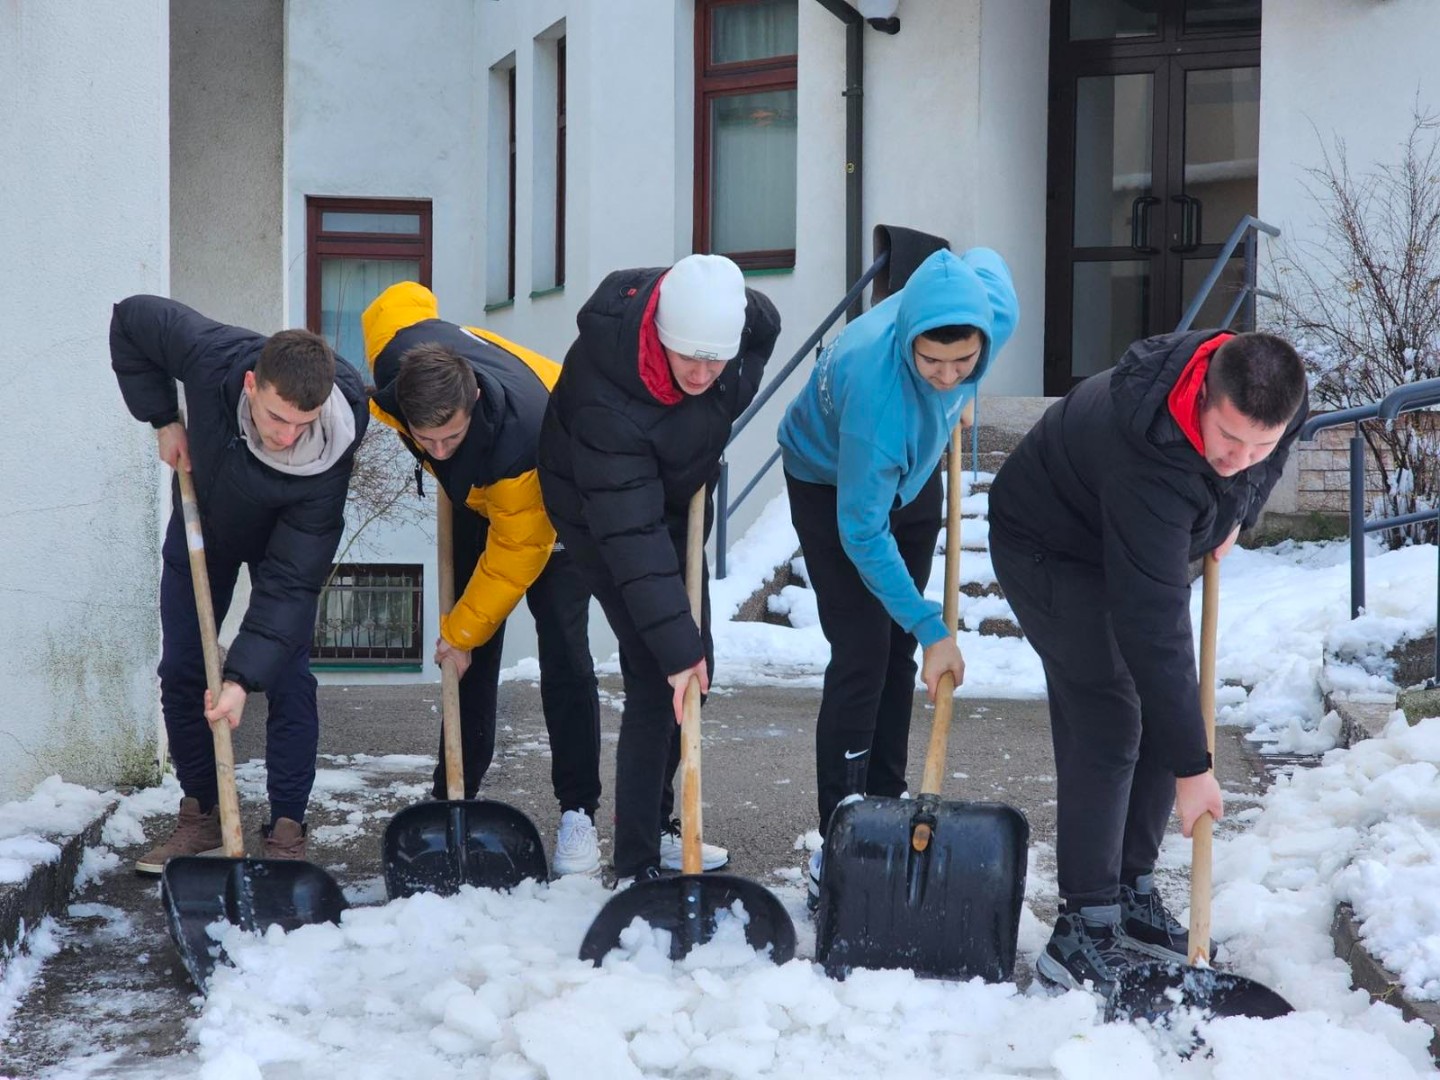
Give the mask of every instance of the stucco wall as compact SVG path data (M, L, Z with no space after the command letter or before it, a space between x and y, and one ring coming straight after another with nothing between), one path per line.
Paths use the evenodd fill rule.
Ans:
M1440 39L1440 6L1428 0L1268 0L1264 10L1259 175L1259 216L1282 229L1281 244L1323 239L1322 211L1306 192L1310 170L1322 164L1322 150L1334 151L1337 139L1343 140L1351 172L1358 178L1381 164L1398 162L1401 142L1409 135L1414 108L1430 113L1440 108L1440 79L1433 66L1434 43ZM1342 503L1332 489L1344 490L1344 478L1324 442L1298 448L1285 485L1269 501L1274 510L1332 510ZM1273 250L1274 242L1263 245L1261 253Z
M171 5L171 145L171 295L215 319L269 333L282 328L283 299L282 202L283 130L283 0L189 0Z
M159 469L152 434L124 411L108 361L107 334L111 303L132 292L165 292L168 286L168 5L161 0L140 0L122 5L0 4L0 84L7 94L0 120L0 198L7 205L5 259L0 261L0 357L13 410L0 432L5 508L0 517L0 681L6 692L0 715L0 803L19 796L51 772L76 782L103 785L134 777L153 759L157 711Z

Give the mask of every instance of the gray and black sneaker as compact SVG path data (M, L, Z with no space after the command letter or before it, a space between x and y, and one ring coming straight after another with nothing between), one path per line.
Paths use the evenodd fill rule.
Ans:
M1122 884L1120 888L1120 904L1121 916L1118 929L1119 943L1129 949L1160 960L1188 963L1189 943L1188 929L1177 921L1168 911L1158 891L1154 889L1153 873L1138 876L1134 889ZM1215 952L1212 945L1210 960L1214 959Z
M1107 999L1112 993L1121 969L1134 963L1134 959L1120 947L1118 938L1119 904L1080 908L1078 913L1063 913L1058 918L1051 938L1036 962L1037 973L1048 982L1069 989L1087 989Z

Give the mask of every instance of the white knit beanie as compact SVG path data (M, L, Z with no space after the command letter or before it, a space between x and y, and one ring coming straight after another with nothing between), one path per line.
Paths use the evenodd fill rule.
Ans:
M655 322L659 338L665 346L684 356L705 360L730 360L738 353L745 322L746 298L743 274L733 261L721 255L693 254L678 261L662 279Z

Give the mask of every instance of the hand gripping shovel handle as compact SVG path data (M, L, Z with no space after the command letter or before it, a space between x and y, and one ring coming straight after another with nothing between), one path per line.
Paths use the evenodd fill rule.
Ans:
M213 603L209 582L202 527L191 474L182 465L176 471L180 491L192 580L204 659L206 678L212 704L219 701L223 684ZM244 856L238 797L234 772L234 758L229 722L211 723L216 769L223 852L228 857L239 858Z
M460 720L459 680L453 664L448 658L441 666L442 680L442 737L445 751L447 799L453 801L464 799L463 754ZM443 616L451 613L456 597L453 546L453 507L447 494L437 481L436 486L437 512L437 579L439 609Z
M681 734L682 764L682 873L689 875L702 873L702 848L700 688L699 679L692 676L685 690ZM686 553L686 586L693 619L703 639L703 564L704 526L707 490L703 484L691 499L688 513Z
M947 506L943 616L947 630L953 637L958 627L958 591L961 541L962 537L961 508L963 421L952 432L947 465ZM954 679L948 671L940 679L937 689L932 729L920 789L921 793L938 795L943 779L953 707ZM924 851L928 846L931 829L924 823L917 826L912 836L912 845L916 851Z
M1210 952L1213 818L1207 811L1197 819L1192 828L1191 912L1189 931L1189 964L1208 966ZM1199 697L1208 750L1213 764L1215 745L1215 685L1219 590L1219 562L1208 552L1203 559L1202 612L1199 668Z

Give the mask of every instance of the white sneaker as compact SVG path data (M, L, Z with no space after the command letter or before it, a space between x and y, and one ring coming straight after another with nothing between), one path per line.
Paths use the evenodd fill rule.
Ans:
M577 810L563 812L558 831L552 868L555 875L590 874L599 870L601 860L597 829L586 812Z
M671 820L668 825L662 827L659 846L661 867L670 870L682 870L682 848L681 825L678 818ZM729 863L728 849L702 842L701 847L702 872L720 869Z
M814 912L818 908L820 897L820 887L823 864L823 848L813 852L808 862L807 871L807 905L810 911Z

